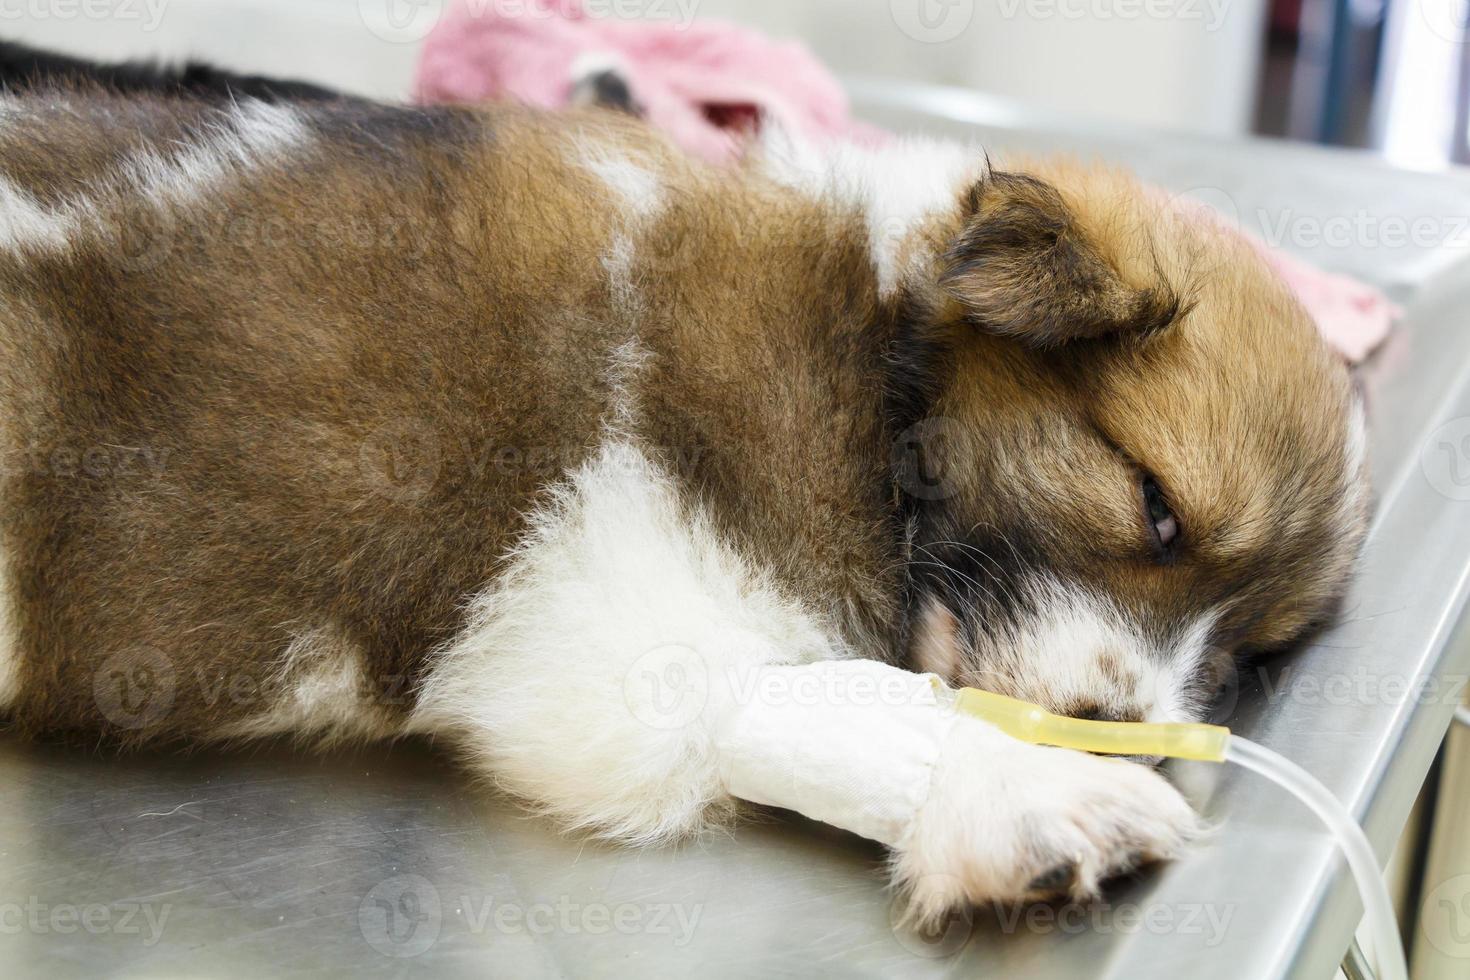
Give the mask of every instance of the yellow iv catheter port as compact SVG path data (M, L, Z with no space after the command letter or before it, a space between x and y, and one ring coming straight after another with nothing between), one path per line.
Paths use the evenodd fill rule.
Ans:
M944 688L940 695L961 712L982 719L1021 741L1100 754L1173 758L1210 762L1233 762L1271 780L1303 801L1329 827L1341 846L1362 897L1371 945L1370 955L1378 980L1407 980L1407 966L1393 908L1378 860L1360 826L1327 789L1308 773L1281 756L1219 726L1200 724L1138 723L1090 721L1051 714L1035 704L970 688L954 691Z
M1077 719L1051 714L1036 705L988 692L967 688L956 692L955 703L959 710L989 722L1014 738L1030 743L1070 748L1093 753L1150 757L1158 756L1212 762L1225 762L1231 733L1229 729L1214 725L1102 722Z

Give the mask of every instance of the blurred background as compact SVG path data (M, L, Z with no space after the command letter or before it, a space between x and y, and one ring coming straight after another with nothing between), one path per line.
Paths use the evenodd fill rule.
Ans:
M1470 0L665 0L661 4L604 0L600 9L613 18L655 14L727 19L804 41L840 74L975 88L1065 117L1230 137L1253 133L1377 150L1399 165L1430 170L1470 158L1467 127L1470 62L1465 19ZM0 0L0 36L98 57L191 56L250 71L283 73L380 97L406 97L410 91L417 46L444 0Z

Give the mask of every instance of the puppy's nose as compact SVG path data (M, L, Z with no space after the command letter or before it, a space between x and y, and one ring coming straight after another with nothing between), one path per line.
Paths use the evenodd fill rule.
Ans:
M1121 711L1093 702L1079 704L1070 712L1070 716L1081 720L1111 722L1136 722L1142 720L1142 713L1137 711Z

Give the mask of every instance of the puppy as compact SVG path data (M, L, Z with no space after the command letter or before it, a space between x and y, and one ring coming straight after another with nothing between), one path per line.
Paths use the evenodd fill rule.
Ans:
M125 745L291 736L316 742L426 734L461 751L470 769L570 827L643 845L685 836L756 803L784 805L884 842L915 916L929 921L967 902L1091 894L1109 876L1177 851L1196 824L1182 797L1149 767L1015 742L984 723L935 709L935 677L1017 696L1075 716L1197 720L1236 657L1289 644L1331 613L1365 531L1363 415L1347 372L1247 243L1117 172L1054 161L991 166L979 150L927 142L819 155L776 138L741 171L707 170L623 115L132 98L79 90L8 97L0 140L0 701L19 734L105 736Z

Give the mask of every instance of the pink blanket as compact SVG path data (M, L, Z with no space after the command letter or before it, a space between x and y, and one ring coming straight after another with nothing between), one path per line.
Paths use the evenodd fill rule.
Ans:
M417 98L425 103L464 102L509 98L549 109L566 106L579 79L599 66L615 66L648 119L690 152L717 163L734 161L748 142L749 128L768 118L816 143L838 140L882 141L884 134L853 119L845 93L830 72L800 43L777 41L739 26L716 22L631 21L591 16L578 0L518 0L513 4L484 0L455 0L425 43L418 71ZM1356 281L1325 272L1279 251L1266 249L1267 257L1313 315L1327 338L1350 361L1361 361L1386 338L1398 311L1380 291Z

